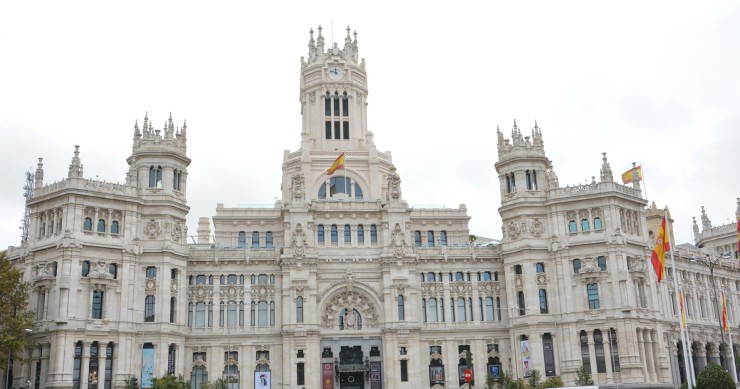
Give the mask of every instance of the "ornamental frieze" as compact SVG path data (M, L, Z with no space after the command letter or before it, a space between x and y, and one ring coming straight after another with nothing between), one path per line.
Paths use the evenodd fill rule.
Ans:
M444 287L442 282L426 282L421 284L422 288L422 295L426 297L439 297L443 296L444 292Z
M450 282L450 294L456 297L460 297L463 296L468 297L472 295L472 283L465 281L460 281L456 282Z
M545 273L537 273L536 277L537 279L537 284L540 285L546 285L547 283L547 274Z
M191 302L202 301L212 301L213 297L213 285L196 285L188 287L188 297Z
M378 323L378 315L374 303L363 293L343 292L337 294L329 301L324 304L324 308L321 315L322 319L322 326L325 328L331 328L337 325L340 313L345 310L352 312L356 309L360 314L363 326L370 327L377 327Z
M242 299L244 294L244 285L225 285L220 287L220 296L224 299L236 300L237 299Z
M273 284L261 284L257 285L253 285L250 290L251 299L252 301L267 300L273 300L275 295L275 288Z
M478 283L479 295L489 297L499 296L500 285L500 281L483 281Z

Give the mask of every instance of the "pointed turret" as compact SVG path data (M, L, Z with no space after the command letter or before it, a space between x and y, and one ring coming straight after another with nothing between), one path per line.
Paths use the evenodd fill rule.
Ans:
M640 173L639 175L639 170L636 165L636 161L631 164L633 165L632 172L632 180L633 188L637 190L641 190L641 183L640 185L641 180Z
M172 113L170 112L168 120L165 126L165 139L173 139L174 137L174 132L175 130L172 117Z
M704 206L701 206L701 215L702 227L702 231L708 231L712 229L712 224L705 211Z
M308 46L309 49L308 56L311 61L314 57L315 59L316 49L316 42L313 36L314 32L312 28L311 28L309 32L310 36Z
M600 171L601 181L602 182L613 182L613 174L609 164L607 160L606 153L607 152L603 152L602 155L602 166Z
M736 219L740 220L740 198L737 198L737 202L736 213L735 215Z
M692 227L694 239L695 244L697 241L698 243L699 237L699 227L698 225L695 217L692 217Z
M543 143L541 130L537 123L535 119L535 124L533 129L532 132L532 136L533 144L536 146L543 146Z
M83 166L79 157L79 145L75 145L74 157L73 157L71 162L69 166L68 178L83 178Z
M325 47L324 43L324 39L322 33L322 28L320 24L318 28L317 47L317 52L320 53L324 53L324 47Z
M145 112L145 117L143 122L143 126L142 126L144 133L143 132L144 137L147 137L151 135L151 130L148 117L148 112Z
M34 188L37 189L43 187L44 170L43 169L43 158L38 158L37 168L35 174L35 181Z
M555 173L553 164L551 160L548 160L547 174L548 178L549 187L552 189L560 187L559 186L559 180L557 174Z
M141 138L142 134L141 135L140 129L138 125L138 119L135 120L134 133L134 138L136 139Z

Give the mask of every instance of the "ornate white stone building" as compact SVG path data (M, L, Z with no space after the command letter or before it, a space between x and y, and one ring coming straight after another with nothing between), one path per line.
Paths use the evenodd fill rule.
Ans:
M648 206L637 180L633 188L616 183L604 153L598 178L585 185L561 186L544 149L542 130L536 124L527 137L515 123L509 140L499 131L496 169L501 186L502 243L481 247L471 244L466 208L424 209L410 207L402 196L401 181L389 152L378 151L367 127L367 73L349 28L343 47L326 46L320 29L301 65L300 100L303 118L300 149L283 154L281 199L271 208L230 208L218 203L213 219L199 218L196 244L187 244L187 126L176 128L171 117L163 129L155 129L147 116L135 129L126 182L119 185L85 178L78 148L64 180L45 184L43 165L39 158L33 197L27 202L31 214L30 237L8 253L32 285L31 306L37 317L27 364L13 363L11 385L38 388L121 388L125 378L135 375L146 388L152 378L170 373L184 375L194 386L225 376L235 388L460 388L465 382L466 370L477 388L483 386L486 375L505 371L521 378L536 368L544 377L558 375L571 385L580 366L590 370L597 384L677 383L684 368L669 281L658 285L649 261L653 237L664 211ZM688 306L696 368L718 357L719 334L708 269L691 258L734 252L714 270L728 294L731 324L740 325L737 308L740 279L736 274L737 240L733 225L713 228L702 210L703 233L694 225L697 246L680 245L676 254ZM327 169L343 153L344 169L327 176Z

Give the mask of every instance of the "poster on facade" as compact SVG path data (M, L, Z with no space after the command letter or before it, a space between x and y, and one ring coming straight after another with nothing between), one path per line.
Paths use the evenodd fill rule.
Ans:
M151 388L153 385L152 379L153 379L154 352L154 348L145 347L142 351L142 359L141 382L141 388Z
M334 389L334 367L333 363L323 363L322 366L322 389Z
M257 389L270 389L271 385L271 375L270 377L271 372L267 371L269 372L255 372L255 383L254 388Z
M489 375L493 378L497 380L499 378L500 374L500 365L498 364L488 364L488 369Z
M429 366L430 382L430 384L435 385L435 384L444 385L444 367L442 366Z
M381 362L370 362L370 389L382 389L381 374Z
M530 351L528 343L528 340L521 340L520 349L521 349L522 367L522 374L524 378L531 377L531 366Z

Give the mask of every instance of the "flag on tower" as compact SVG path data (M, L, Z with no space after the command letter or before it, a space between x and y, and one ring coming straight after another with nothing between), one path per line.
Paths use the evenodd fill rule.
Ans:
M665 259L665 252L670 250L670 245L666 231L666 216L664 216L658 236L657 236L653 252L652 251L651 262L657 275L658 283L660 283L664 277Z
M723 331L728 331L728 330L727 309L724 291L722 291L722 325Z
M638 181L641 181L643 177L641 166L637 166L622 174L622 180L624 184L628 184L633 182L633 172L637 171L638 175Z
M332 175L336 170L340 169L344 169L345 158L345 154L343 153L341 154L340 154L327 171L327 175Z

